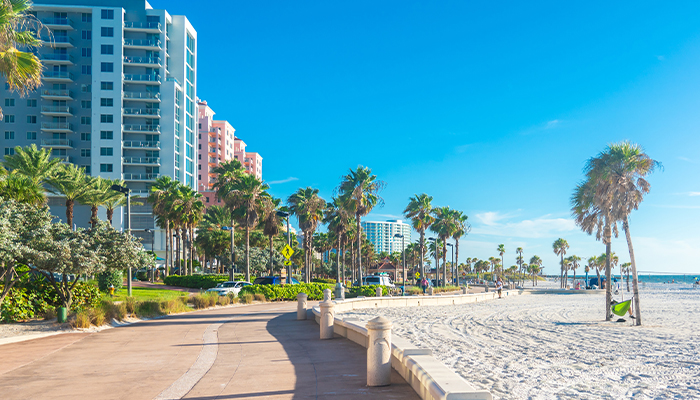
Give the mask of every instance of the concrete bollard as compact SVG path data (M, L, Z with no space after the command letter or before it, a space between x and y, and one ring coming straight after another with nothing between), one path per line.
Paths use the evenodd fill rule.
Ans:
M381 315L369 321L366 326L368 333L367 364L367 385L371 387L378 386L387 386L391 384L391 333L392 325L391 321Z
M489 289L488 282L485 286L485 292L489 292Z
M303 293L299 293L297 296L298 305L297 308L297 320L306 320L307 314L307 298L308 298L307 294Z
M333 327L334 321L334 303L329 299L319 303L321 313L320 324L319 322L320 330L320 339L332 339L334 335L334 331ZM327 289L329 292L331 291Z
M463 286L462 289L462 294L467 294L467 290L468 290L467 286Z
M336 284L335 291L335 296L336 300L343 300L345 299L344 286L343 287L342 283L339 282Z
M330 301L331 299L331 295L332 293L330 289L325 289L323 292L323 301Z
M376 297L382 297L382 287L380 286L379 285L376 289Z
M429 287L427 291L429 293L427 294L431 296L434 294L434 290L433 287Z

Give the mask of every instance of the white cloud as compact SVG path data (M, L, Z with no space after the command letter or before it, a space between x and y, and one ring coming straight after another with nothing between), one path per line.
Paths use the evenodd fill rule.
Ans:
M296 181L299 179L295 177L290 177L285 179L267 182L269 185L278 184L288 183L289 182Z
M572 219L564 218L555 218L550 215L546 215L536 218L510 222L504 222L505 220L512 219L512 215L496 212L487 212L476 214L476 218L482 226L476 223L472 230L472 234L493 235L507 237L536 238L554 237L559 235L578 230Z
M692 163L696 163L691 159L686 157L681 156L676 157L680 160Z
M557 119L549 121L548 121L545 126L544 129L551 129L556 127L561 121Z
M691 192L690 191L689 196L693 197L696 196L700 196L700 192Z

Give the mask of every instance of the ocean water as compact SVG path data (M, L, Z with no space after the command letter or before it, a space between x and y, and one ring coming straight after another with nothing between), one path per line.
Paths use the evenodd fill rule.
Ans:
M688 274L682 275L678 274L674 275L639 274L638 275L639 282L656 283L684 283L691 284L700 279L700 273L696 274ZM612 277L624 283L626 279L626 275L621 277L619 274L612 274ZM577 280L583 280L586 276L577 274L576 277ZM597 277L597 275L589 273L588 278L589 280ZM601 279L605 278L604 274L601 274ZM630 275L630 284L633 278ZM571 280L573 276L569 276L569 280Z

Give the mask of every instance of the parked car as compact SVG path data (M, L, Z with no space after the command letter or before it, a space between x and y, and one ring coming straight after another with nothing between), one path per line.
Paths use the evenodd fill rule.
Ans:
M251 283L243 281L230 281L226 282L220 283L213 288L208 289L206 292L214 292L221 296L225 296L229 293L234 293L232 294L237 295L243 287L251 285Z
M381 276L374 275L368 276L363 277L363 285L379 285L386 286L390 288L394 289L395 287L394 283L390 279L390 278L386 276Z
M287 284L287 278L283 278L276 276L268 276L266 277L262 277L256 278L253 284L258 285L279 285L283 283ZM291 284L299 284L299 282L296 278L292 278Z

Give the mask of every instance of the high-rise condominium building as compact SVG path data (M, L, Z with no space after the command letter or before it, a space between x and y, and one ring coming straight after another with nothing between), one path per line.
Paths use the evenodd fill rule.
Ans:
M402 220L389 220L385 222L373 221L362 221L361 226L363 231L366 235L368 240L373 244L376 253L386 252L390 254L394 252L402 252L411 242L411 226L402 222ZM403 235L403 239L395 237L396 234Z
M36 51L45 66L42 86L35 92L24 98L8 92L6 84L0 84L4 118L0 124L1 152L12 155L15 147L32 145L51 149L53 157L84 167L90 175L123 180L135 196L145 195L156 178L167 175L193 188L197 189L196 158L197 139L195 128L197 112L197 34L185 16L171 15L165 10L152 8L145 0L37 0L31 10L50 32L42 31L41 37L45 44ZM155 249L164 248L164 236L142 232L155 227L150 205L132 207L132 229L146 238L146 247L155 240ZM85 226L89 221L89 208L77 207L74 223ZM51 198L49 203L55 216L65 215L62 198ZM124 215L116 212L113 223L118 228L124 226Z
M230 123L224 120L214 120L215 113L208 105L206 101L199 101L198 106L198 127L199 131L198 170L199 191L203 194L207 205L222 205L221 201L217 198L212 188L218 176L213 171L221 162L237 159L243 166L247 172L262 180L262 158L258 153L246 152L246 143L235 136L235 130Z

